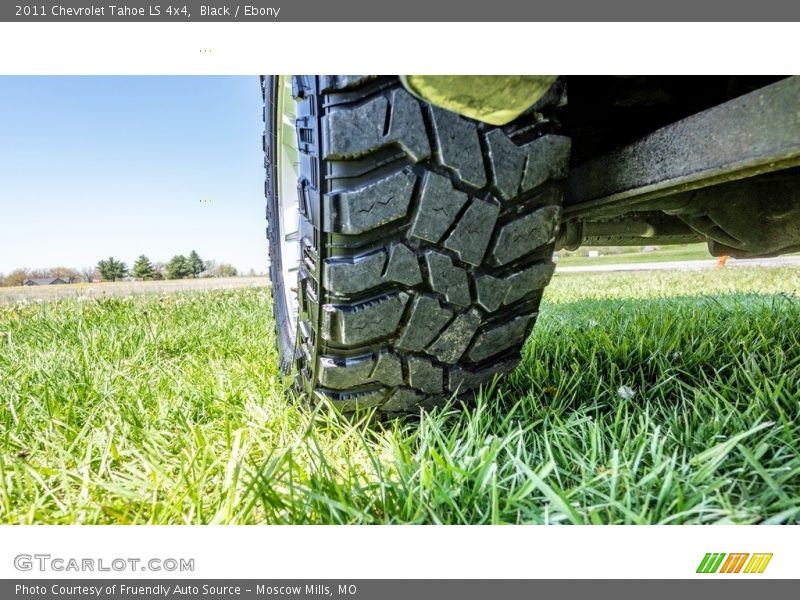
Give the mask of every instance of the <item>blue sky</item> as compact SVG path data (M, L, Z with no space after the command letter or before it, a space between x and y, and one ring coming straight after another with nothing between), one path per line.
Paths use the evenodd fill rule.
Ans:
M230 262L241 270L265 271L266 258L261 137L260 95L257 77L0 77L0 274L18 267L87 266L110 254L130 264L142 252L155 261L167 261L171 256L197 250L202 258Z

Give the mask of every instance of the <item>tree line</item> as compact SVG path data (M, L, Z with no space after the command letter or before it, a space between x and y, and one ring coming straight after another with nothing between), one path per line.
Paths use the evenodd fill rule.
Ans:
M0 286L21 286L26 279L45 278L60 278L70 283L102 281L117 281L131 278L137 280L149 280L180 279L206 277L233 277L238 275L237 269L228 263L218 263L213 260L203 261L196 251L192 250L188 256L176 255L165 263L151 261L145 254L140 255L129 269L126 263L111 256L101 260L94 266L85 267L79 270L67 267L55 267L47 269L17 269L5 276L0 273Z

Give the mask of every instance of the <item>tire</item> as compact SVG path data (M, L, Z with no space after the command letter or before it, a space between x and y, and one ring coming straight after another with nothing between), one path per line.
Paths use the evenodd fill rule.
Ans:
M517 366L522 347L534 324L543 290L553 274L552 256L569 159L570 139L559 135L548 106L540 106L502 129L471 121L416 99L394 78L359 76L292 76L292 92L297 102L296 139L299 152L299 235L302 257L297 283L282 281L279 188L277 184L276 131L283 116L277 114L277 77L261 78L265 104L265 153L268 232L276 323L283 370L296 370L300 387L314 399L325 398L344 412L373 407L383 414L414 412L468 393ZM293 328L284 292L297 284L299 315Z

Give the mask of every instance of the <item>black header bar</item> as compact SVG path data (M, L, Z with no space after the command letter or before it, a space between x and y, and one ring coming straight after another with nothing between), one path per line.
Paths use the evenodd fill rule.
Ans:
M109 1L86 0L41 0L28 2L0 2L0 22L294 22L521 22L751 22L800 21L800 3L783 0L761 0L757 2L741 0L580 0L457 0L433 2L429 0L409 0L382 2L375 0L253 0L242 2L228 0L206 3L195 0L116 0Z

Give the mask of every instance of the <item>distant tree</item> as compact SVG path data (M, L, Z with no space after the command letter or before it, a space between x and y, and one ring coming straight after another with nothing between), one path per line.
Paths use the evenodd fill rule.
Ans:
M125 277L128 273L128 269L125 263L117 260L110 256L109 258L98 262L97 269L100 273L103 279L107 281L116 281Z
M5 285L5 277L1 272L0 274L0 287L6 286Z
M4 285L7 286L22 286L25 280L30 277L30 270L22 268L24 269L17 269L8 274L5 278Z
M154 266L146 255L140 255L136 260L133 266L133 273L134 277L144 280L150 280L154 279L157 273Z
M237 271L235 267L227 263L218 263L213 260L205 261L205 267L204 272L207 277L234 277L237 275Z
M218 266L217 272L219 277L234 277L238 274L237 270L232 264L223 263Z
M46 274L44 277L60 278L72 283L79 281L81 277L80 273L76 270L70 267L58 266L46 270Z
M185 256L181 255L177 255L172 257L165 267L165 274L167 279L181 279L186 278L192 273L188 262Z
M202 260L196 251L192 250L187 260L188 265L191 276L197 278L205 270L205 266Z
M97 270L96 266L85 266L80 269L80 274L84 281L90 283L95 280L100 278L100 275Z

